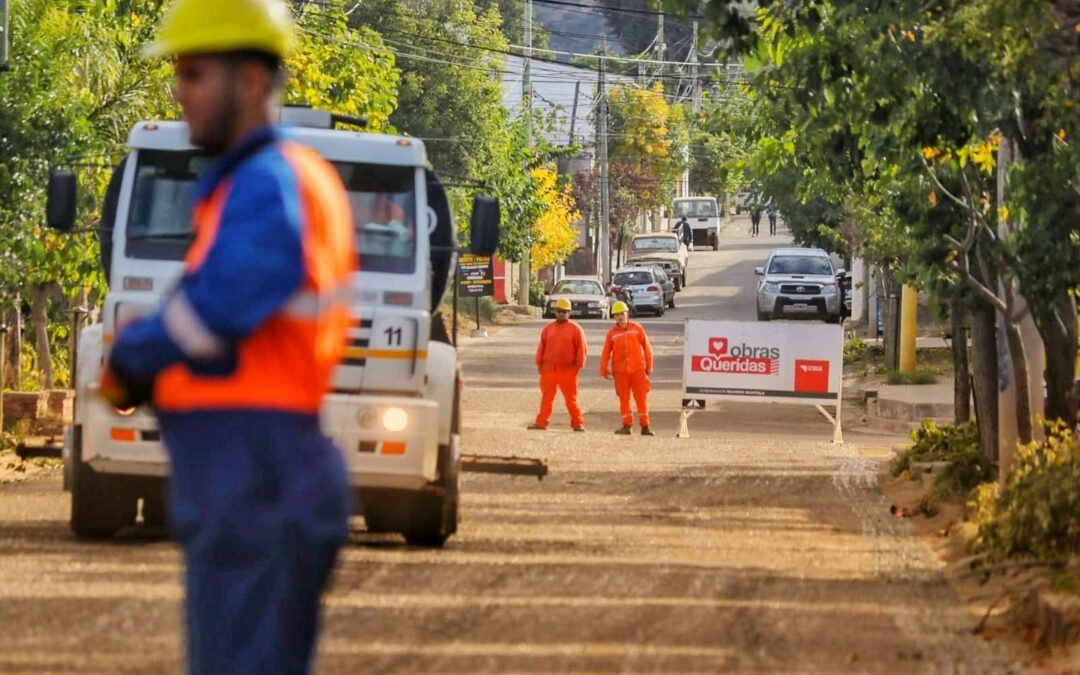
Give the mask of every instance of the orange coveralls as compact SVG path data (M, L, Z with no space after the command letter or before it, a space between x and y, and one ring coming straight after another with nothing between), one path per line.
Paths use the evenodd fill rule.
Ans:
M631 426L633 422L630 399L632 393L638 413L639 422L642 427L650 427L647 396L650 387L648 374L653 368L653 353L647 336L642 326L630 320L625 328L614 325L607 334L601 356L600 375L606 378L609 371L609 363L614 376L615 389L620 401L620 411L624 426Z
M546 429L551 416L556 390L561 391L571 418L571 426L575 428L584 426L582 414L577 400L578 394L578 372L586 365L587 347L583 329L576 323L569 320L561 324L556 321L546 326L541 333L535 357L535 362L540 372L541 404L536 420L536 425Z

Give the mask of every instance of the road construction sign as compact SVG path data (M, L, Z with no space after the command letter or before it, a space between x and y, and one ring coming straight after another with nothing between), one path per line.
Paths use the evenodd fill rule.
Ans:
M843 330L839 325L789 321L757 322L708 321L690 319L686 321L683 375L684 398L694 400L740 400L818 405L837 401L842 381Z

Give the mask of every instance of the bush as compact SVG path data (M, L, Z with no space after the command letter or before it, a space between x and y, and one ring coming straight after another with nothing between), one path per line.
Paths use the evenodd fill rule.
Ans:
M535 279L530 283L529 296L529 305L537 307L544 307L547 291L546 286L544 281Z
M979 531L973 543L974 551L985 553L992 561L1024 556L1033 556L1046 562L1060 562L1080 552L1080 441L1064 423L1056 422L1047 426L1047 441L1020 447L1015 464L1007 476L1003 487L981 487L970 505Z
M910 471L913 462L949 462L948 466L935 479L935 490L938 496L945 499L967 496L973 488L986 481L997 479L997 466L984 458L981 452L977 427L974 421L956 425L938 425L931 420L924 420L918 429L911 432L913 444L896 458L891 466L893 475L897 476Z
M913 444L897 457L892 464L892 472L895 477L910 469L912 462L954 461L968 457L972 452L979 454L979 439L977 426L973 420L959 425L946 425L938 426L934 421L927 419L909 434Z

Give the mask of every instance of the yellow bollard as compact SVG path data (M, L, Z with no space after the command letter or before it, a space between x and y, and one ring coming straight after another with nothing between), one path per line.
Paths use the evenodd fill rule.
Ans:
M916 338L917 316L917 289L905 284L902 288L899 340L899 372L907 374L914 372L916 364Z

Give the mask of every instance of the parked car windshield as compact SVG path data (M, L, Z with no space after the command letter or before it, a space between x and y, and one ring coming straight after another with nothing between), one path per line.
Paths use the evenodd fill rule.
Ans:
M604 295L602 287L598 282L583 280L561 280L555 287L551 294L584 295Z
M632 245L632 253L657 252L667 252L678 253L678 239L670 237L646 237L634 239Z
M832 269L830 261L826 257L820 256L777 256L772 258L766 273L770 274L828 275L832 275Z
M614 284L620 286L651 284L654 280L651 272L643 270L641 271L629 271L616 273L614 276Z
M675 217L717 217L717 209L715 201L708 199L697 199L695 200L682 200L674 202L673 207Z

